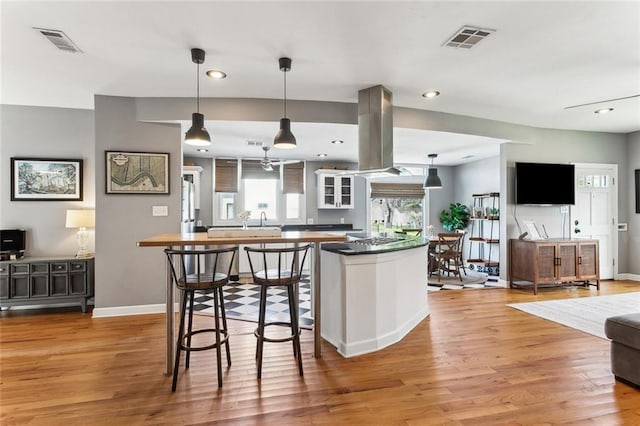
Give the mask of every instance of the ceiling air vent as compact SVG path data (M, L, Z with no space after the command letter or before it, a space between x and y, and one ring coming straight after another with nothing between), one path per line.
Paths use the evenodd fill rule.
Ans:
M482 40L495 31L490 29L485 29L469 26L464 26L457 31L456 31L454 35L442 44L444 46L456 48L464 48L469 49L473 47Z
M32 28L41 34L41 35L45 37L55 45L59 49L67 52L78 53L83 53L78 47L63 31L48 29L34 27Z
M247 145L250 146L263 146L263 142L262 141L248 140L247 141Z

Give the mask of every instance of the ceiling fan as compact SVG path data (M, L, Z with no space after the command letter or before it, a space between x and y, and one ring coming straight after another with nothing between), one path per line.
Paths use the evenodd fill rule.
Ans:
M268 156L268 151L272 148L269 146L262 146L262 150L264 151L264 156L261 160L261 165L264 171L273 171L273 166L278 166L288 164L293 164L298 163L302 160L290 160L272 161Z

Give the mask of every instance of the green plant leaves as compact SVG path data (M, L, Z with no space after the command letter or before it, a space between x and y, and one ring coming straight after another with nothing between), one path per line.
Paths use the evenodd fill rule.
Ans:
M451 232L457 230L466 228L469 222L470 214L471 214L469 209L466 205L459 203L451 203L448 210L442 210L439 216L441 222L444 230Z

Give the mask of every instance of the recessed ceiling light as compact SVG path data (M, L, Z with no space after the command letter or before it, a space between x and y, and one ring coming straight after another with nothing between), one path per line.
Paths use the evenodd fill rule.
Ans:
M594 113L599 114L605 114L610 112L614 110L614 108L612 108L608 107L610 108L605 108L599 109L595 111L594 112Z
M212 78L217 79L223 79L227 77L227 75L225 72L218 70L208 70L206 73L206 75Z
M208 152L208 149L200 148L198 148L197 151L200 152Z
M331 143L334 144L342 144L345 142L342 140L332 140Z
M316 157L326 157L329 155L325 153L320 153L316 155L318 156Z
M438 91L427 91L429 92L424 92L422 95L422 97L427 98L432 98L436 97L440 95L440 92Z

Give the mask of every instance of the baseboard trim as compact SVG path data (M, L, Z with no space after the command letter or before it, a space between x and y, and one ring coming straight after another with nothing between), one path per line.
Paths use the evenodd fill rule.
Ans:
M100 318L124 316L150 314L166 313L166 304L151 304L149 305L144 305L124 306L116 307L94 308L92 314L92 318ZM175 303L174 312L178 312L178 305Z
M623 280L640 281L640 275L636 274L622 273L624 274L618 274L618 275L615 279L619 280Z

